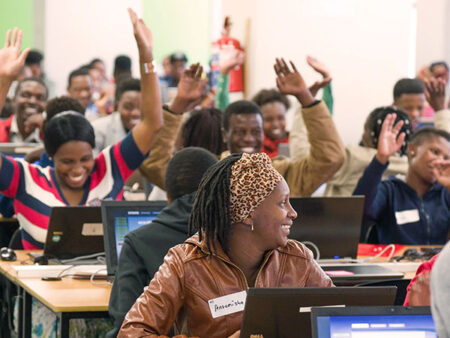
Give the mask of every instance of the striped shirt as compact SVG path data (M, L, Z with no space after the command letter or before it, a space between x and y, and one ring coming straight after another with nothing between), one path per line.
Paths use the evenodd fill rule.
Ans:
M49 167L43 168L20 159L13 159L2 154L2 166L0 170L0 192L6 196L14 198L14 206L18 220L22 230L22 242L25 249L42 249L45 242L51 208L55 206L65 206L69 205L63 194L57 181L54 168ZM139 167L145 157L136 145L131 132L123 140L105 149L96 157L94 167L85 184L83 198L79 205L99 205L102 199L121 200L123 195L123 186L128 177Z

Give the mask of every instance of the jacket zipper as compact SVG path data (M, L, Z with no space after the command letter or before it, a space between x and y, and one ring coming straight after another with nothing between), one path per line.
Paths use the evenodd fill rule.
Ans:
M261 271L263 267L264 267L271 255L272 255L273 251L269 253L261 265L260 269L258 271L255 281L255 286L257 282Z
M427 239L427 244L429 245L431 242L431 233L430 218L429 214L425 211L423 200L424 199L420 199L421 207L421 212L424 214L426 223Z
M236 268L241 274L244 280L246 289L247 291L249 288L248 283L244 273L243 272L238 266L234 264L230 261L228 261L217 255L215 256L224 262Z
M248 282L243 271L236 265L230 261L224 259L218 255L213 255L224 262L236 268L241 274L245 283L246 290L248 290L249 289ZM255 281L255 286L261 271L264 266L265 265L272 254L272 252L269 254L268 254L261 265L260 269L258 271ZM206 253L202 248L200 249L205 253ZM209 253L210 254L212 255L213 254Z

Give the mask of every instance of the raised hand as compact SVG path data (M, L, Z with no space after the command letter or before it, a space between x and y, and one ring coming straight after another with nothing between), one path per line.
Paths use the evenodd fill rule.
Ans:
M424 81L432 77L434 77L433 76L429 69L428 65L423 65L419 70L416 76L418 78L423 81Z
M149 62L153 61L153 52L154 42L153 35L151 31L145 24L142 19L143 18L138 18L137 14L130 8L128 8L129 15L133 26L133 30L139 51L139 55L141 62Z
M233 68L243 63L244 61L244 52L239 50L237 50L232 46L224 45L224 49L221 53L219 63L219 69L221 74L225 75L229 73Z
M326 65L317 59L311 56L307 56L306 60L309 65L317 72L321 74L323 78L327 78L330 77L328 67L327 69Z
M379 137L376 157L379 162L383 164L387 163L390 157L399 151L403 143L405 138L405 132L399 133L403 125L403 121L402 120L398 122L394 125L396 118L396 113L393 114L388 114L383 122L382 128Z
M310 91L303 78L296 68L292 60L290 63L292 71L286 63L284 59L279 59L277 58L274 67L275 72L277 76L276 80L277 86L282 94L289 95L294 95L300 102L303 106L307 106L311 105L315 101Z
M4 46L0 51L0 79L9 81L13 81L19 74L24 65L25 60L30 50L29 48L25 49L21 54L20 51L21 47L23 32L15 27L12 33L9 29L6 34L6 38Z
M450 190L450 160L434 160L433 163L434 167L433 171L435 176L438 183Z
M440 78L437 79L433 77L423 80L426 90L425 92L427 101L434 110L437 111L441 110L445 108L445 89L446 85L444 80Z
M315 58L311 56L307 56L307 62L316 72L320 73L323 77L321 81L317 81L312 85L309 88L310 91L313 97L315 97L320 89L326 86L330 83L332 79L329 74L329 72L326 66L321 62Z
M188 111L201 101L204 94L204 90L206 85L206 78L202 80L203 68L198 62L197 64L191 65L190 68L186 69L183 74L178 85L178 91L174 101L171 106L171 110L181 113Z
M32 132L37 128L38 128L40 132L43 132L44 119L43 114L39 113L38 114L34 114L29 116L24 122L24 129L26 134L30 134Z

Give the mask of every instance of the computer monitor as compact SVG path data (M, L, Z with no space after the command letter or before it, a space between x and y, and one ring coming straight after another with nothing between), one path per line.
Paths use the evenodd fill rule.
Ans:
M397 288L392 286L386 287L314 287L292 288L252 288L248 289L241 329L241 338L260 337L271 337L286 338L290 337L311 338L311 330L310 310L312 306L347 306L393 305Z
M337 258L356 258L361 228L363 214L364 196L350 196L348 197L300 197L290 198L290 202L292 206L296 211L298 215L291 228L289 237L302 242L308 241L317 246L320 252L320 258L328 259ZM309 244L305 243L309 248L315 250Z
M159 214L164 207L167 206L167 202L163 201L102 201L101 207L104 233L104 242L108 275L114 275L117 268L120 252L124 241L125 235L129 232L137 229L152 222Z
M18 158L23 158L26 154L35 149L39 147L42 147L42 144L36 143L0 143L0 152L13 157Z
M104 252L102 219L100 207L86 206L61 206L59 207L52 207L48 225L46 241L44 247L44 255L50 259L54 258L62 260Z
M437 338L434 322L429 307L378 306L373 307L344 307L338 308L332 307L312 308L311 313L312 338L318 338L349 337L358 338Z

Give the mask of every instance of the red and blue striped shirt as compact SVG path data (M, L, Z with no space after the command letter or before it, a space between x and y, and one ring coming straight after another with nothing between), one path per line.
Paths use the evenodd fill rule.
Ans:
M6 196L14 198L14 206L17 217L22 230L22 242L25 249L42 249L46 238L48 224L51 208L55 206L65 206L70 205L63 195L56 178L54 168L49 167L43 168L20 159L13 159L2 154L2 166L0 170L0 192ZM80 205L99 205L100 201L104 199L121 200L123 195L123 185L128 178L140 165L145 157L138 148L130 132L123 140L105 149L96 157L94 167L85 184L85 191Z

